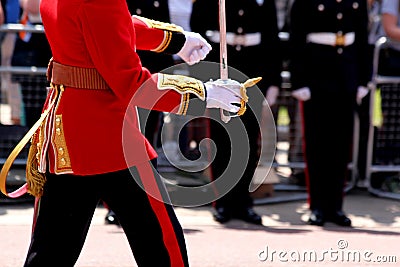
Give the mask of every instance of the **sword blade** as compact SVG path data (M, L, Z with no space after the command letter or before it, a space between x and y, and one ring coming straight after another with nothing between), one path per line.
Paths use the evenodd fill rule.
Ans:
M228 73L227 56L227 52L226 31L226 17L225 0L219 0L219 23L220 45L220 77L223 81L228 79Z
M226 30L226 17L225 0L219 0L219 23L220 45L220 79L223 80L228 80L229 74L228 76L227 54ZM225 111L222 109L220 109L220 116L222 121L226 123L230 121L230 117L229 112Z

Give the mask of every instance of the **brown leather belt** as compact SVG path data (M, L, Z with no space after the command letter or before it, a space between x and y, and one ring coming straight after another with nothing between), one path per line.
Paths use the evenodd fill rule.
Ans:
M70 87L83 89L102 90L109 90L110 88L106 82L100 74L95 68L85 68L65 65L58 63L51 59L48 66L47 73L47 79L54 84L61 85L65 87Z

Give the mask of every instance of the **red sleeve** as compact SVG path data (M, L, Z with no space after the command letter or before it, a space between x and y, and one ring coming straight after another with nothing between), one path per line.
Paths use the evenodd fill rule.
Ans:
M177 25L153 20L135 15L133 15L132 20L135 28L136 48L139 50L149 50L160 53L163 52L169 54L174 54L178 53L183 46L186 40L186 38L183 33L183 28Z
M132 16L132 21L135 29L136 47L139 50L156 50L163 42L166 34L164 30L155 28L153 28L149 25L145 23L145 21L136 16Z
M170 112L181 103L181 94L173 90L162 91L157 89L157 79L150 79L151 75L148 70L142 67L139 57L135 50L136 46L135 31L125 0L98 0L86 2L87 7L79 10L78 15L80 17L81 27L89 53L95 67L103 77L114 93L123 103L128 104L141 86L145 81L149 80L145 93L147 101L140 103L132 103L135 105L147 108L152 107L159 110ZM149 43L149 47L154 46L161 38L162 31L156 29L152 29L142 36L147 36L147 41L142 37L141 41L142 45Z

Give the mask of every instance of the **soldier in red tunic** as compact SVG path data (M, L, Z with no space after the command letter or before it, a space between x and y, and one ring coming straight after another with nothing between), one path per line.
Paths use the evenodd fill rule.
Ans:
M130 15L125 0L42 0L40 10L46 35L52 50L53 58L49 65L48 76L52 84L43 110L49 112L44 122L34 136L31 148L37 148L36 160L38 173L45 174L45 182L43 187L32 182L28 183L30 192L40 199L25 266L73 266L78 258L85 240L93 214L99 200L104 200L117 215L131 248L138 266L165 267L189 266L182 228L175 215L164 186L151 163L157 155L139 130L136 107L140 107L181 114L202 114L206 108L220 108L237 114L245 98L241 93L244 85L232 80L204 83L194 78L176 75L152 74L142 66L136 50L150 50L155 52L176 53L191 65L205 58L210 49L209 44L197 34L183 31L177 26Z

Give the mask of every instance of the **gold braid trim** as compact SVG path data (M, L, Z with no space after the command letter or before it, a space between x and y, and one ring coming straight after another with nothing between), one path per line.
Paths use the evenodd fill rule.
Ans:
M181 102L178 114L186 114L189 106L190 94L194 94L200 99L204 101L205 99L205 89L204 85L201 81L191 77L180 75L163 74L159 73L158 76L158 90L167 90L171 89L176 91L182 95Z
M65 139L63 126L62 115L60 114L61 115L56 115L55 119L54 128L55 133L53 135L53 143L56 155L56 168L55 172L58 174L63 173L72 173L72 168L67 146Z
M41 143L39 140L39 131L35 131L37 132L32 136L31 140L31 144L29 149L26 167L26 178L28 189L28 193L36 197L41 197L43 193L43 188L46 181L46 177L44 173L39 172L38 166L38 162L40 157L40 151Z
M162 22L158 21L135 15L132 17L134 17L140 20L145 23L148 27L158 29L165 30L173 32L182 32L184 31L183 28L177 25L169 23Z
M45 174L39 171L39 167L41 158L41 154L44 143L44 132L45 122L44 118L48 116L50 111L54 109L54 107L59 100L61 96L61 92L64 90L63 86L57 86L51 83L51 88L55 91L55 95L50 99L50 103L45 113L40 116L43 120L38 128L31 138L31 142L28 154L26 168L26 172L27 192L36 197L41 197L43 193L43 188L47 180Z
M161 44L156 48L151 50L152 51L158 53L160 53L164 51L169 45L172 39L172 32L168 31L164 31L164 38Z
M190 95L189 93L188 93L184 93L182 96L182 100L180 108L178 112L178 114L182 115L186 115L189 105Z
M184 31L183 28L177 25L169 23L162 22L135 15L132 17L134 17L140 20L146 24L149 28L164 30L164 38L161 44L156 48L151 50L151 51L159 53L163 52L169 45L172 39L172 32L180 32L182 33Z
M205 88L203 82L197 79L190 77L182 75L161 74L161 72L158 76L158 90L172 89L180 93L180 94L189 93L195 94L198 98L204 101L205 99Z

